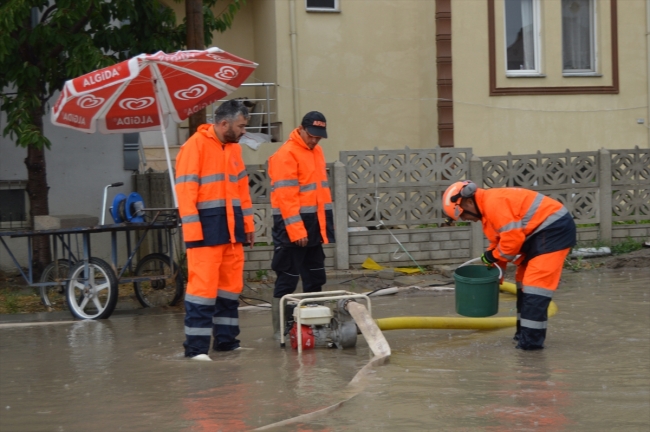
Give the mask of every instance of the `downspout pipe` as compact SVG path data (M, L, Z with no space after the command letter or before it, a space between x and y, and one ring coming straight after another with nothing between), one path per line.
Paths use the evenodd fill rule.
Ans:
M647 86L647 101L648 105L646 121L645 122L647 130L648 136L648 148L650 148L650 0L646 0L646 56L647 66L646 70Z
M298 65L297 42L296 19L295 11L296 7L295 0L289 0L290 16L290 30L291 52L292 78L293 113L293 127L297 126L300 118L300 113L298 89Z

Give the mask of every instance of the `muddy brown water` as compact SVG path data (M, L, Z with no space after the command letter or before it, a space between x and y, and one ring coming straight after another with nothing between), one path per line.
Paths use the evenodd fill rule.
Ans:
M550 321L546 350L521 353L511 342L513 329L490 331L444 330L397 330L384 333L392 349L390 363L373 369L360 393L329 414L276 430L331 431L645 431L650 429L650 268L564 272L561 286L554 299L560 311ZM115 316L106 321L70 322L24 326L0 326L0 431L235 431L250 430L321 409L341 401L347 384L371 357L362 336L353 350L318 349L299 355L290 349L280 349L270 337L268 310L241 312L242 342L247 349L229 353L212 353L213 363L191 362L182 358L183 314ZM372 299L375 318L398 316L455 316L453 293L414 292ZM499 316L514 315L513 296L502 294Z

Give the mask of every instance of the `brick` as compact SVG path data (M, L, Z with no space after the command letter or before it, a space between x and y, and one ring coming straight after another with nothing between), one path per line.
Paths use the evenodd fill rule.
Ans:
M431 258L434 259L447 259L451 257L451 252L448 250L443 250L441 251L432 251L431 254Z
M399 249L399 245L395 244L396 243L393 243L389 244L379 245L379 252L386 253L391 253L398 249Z
M642 228L634 228L629 230L630 236L634 238L637 237L645 237L646 235L646 229Z
M470 232L471 231L468 230L464 231L455 231L451 233L451 239L454 240L468 240L470 237Z
M451 249L459 249L460 247L460 242L456 241L447 241L442 243L442 249L448 250Z
M395 238L400 242L403 243L407 243L410 241L410 237L409 234L396 234L393 231L394 239L392 235L389 240L395 242Z
M369 239L369 244L374 245L386 244L390 242L390 236L386 234L387 235L379 234L374 234L376 235L372 235Z
M420 244L420 250L425 251L429 251L440 250L440 243L438 242L425 242Z
M362 255L370 255L375 254L380 252L380 246L376 245L368 245L364 246L359 246L359 251L358 253Z
M435 233L431 233L431 240L434 241L447 241L451 239L451 235L450 232L439 232Z
M254 249L251 251L247 251L246 254L246 259L253 261L269 261L271 260L272 256L271 252L267 251L255 251Z
M580 241L584 241L597 240L599 236L597 232L583 232L585 233L580 233L578 234L578 238Z
M451 251L451 256L455 258L469 258L470 253L468 249L457 249Z
M369 241L369 236L363 235L365 236L357 235L349 235L349 244L350 246L357 245L367 245Z
M244 269L245 271L256 270L254 271L261 269L261 261L245 261L244 265Z
M410 234L410 242L428 242L430 239L430 235L431 234L422 232L423 233L416 233Z

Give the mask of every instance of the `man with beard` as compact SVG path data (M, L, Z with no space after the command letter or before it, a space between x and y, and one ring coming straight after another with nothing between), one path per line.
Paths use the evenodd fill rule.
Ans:
M202 124L181 148L176 161L176 185L183 235L187 250L188 270L189 275L185 298L185 356L197 360L211 360L208 354L212 335L214 339L213 347L214 351L232 351L240 348L238 316L239 296L243 288L243 274L244 260L243 243L250 243L251 249L254 241L254 228L252 202L250 196L247 174L238 143L244 133L249 116L248 109L239 100L231 100L221 104L214 114L214 125Z

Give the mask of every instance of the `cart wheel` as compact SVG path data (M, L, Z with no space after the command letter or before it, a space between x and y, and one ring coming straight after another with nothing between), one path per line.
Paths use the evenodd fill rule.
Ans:
M51 308L55 307L60 308L67 309L67 306L65 298L65 281L68 279L72 265L71 261L64 259L60 259L55 262L53 262L46 266L41 276L40 283L45 283L62 282L62 285L50 286L40 286L40 292L41 300L46 307Z
M146 277L149 279L134 283L134 290L137 298L143 307L173 306L179 301L183 294L184 286L183 278L179 266L175 263L170 268L170 258L166 255L159 253L152 253L144 257L138 264L135 271L135 277Z
M108 318L112 313L116 307L118 296L118 282L116 277L109 264L102 260L97 258L90 258L88 263L89 271L89 276L86 281L84 274L84 261L79 261L72 267L71 272L70 280L66 294L68 305L73 316L80 319L101 319Z

